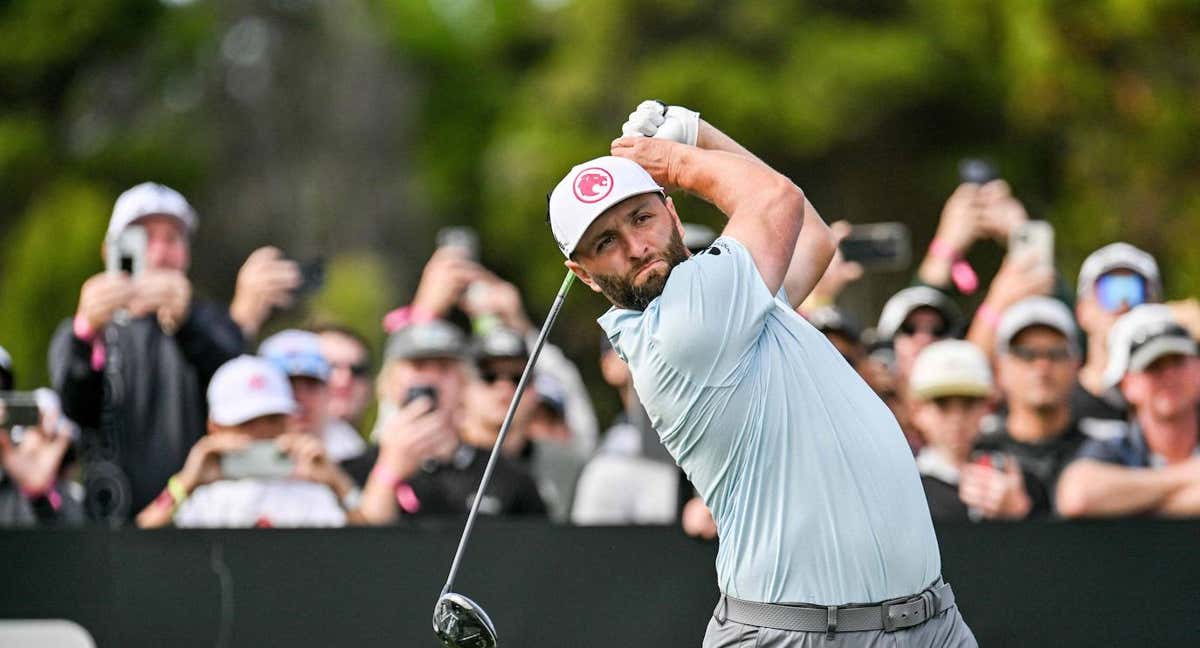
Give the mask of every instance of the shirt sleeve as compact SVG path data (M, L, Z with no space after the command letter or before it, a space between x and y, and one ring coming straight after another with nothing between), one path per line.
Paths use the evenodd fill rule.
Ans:
M1072 460L1089 459L1105 463L1121 465L1127 465L1126 456L1118 442L1107 440L1087 439L1080 447L1074 456Z
M667 362L696 380L712 385L724 384L736 379L736 371L762 335L768 315L775 306L775 299L768 289L747 249L735 239L721 236L709 249L674 269L658 301L653 338Z

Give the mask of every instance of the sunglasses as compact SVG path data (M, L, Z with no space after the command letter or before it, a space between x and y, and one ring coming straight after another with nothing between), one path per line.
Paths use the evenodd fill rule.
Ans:
M479 372L480 377L486 384L493 384L501 380L505 380L514 385L518 385L522 373L516 372L508 372L489 370L484 369Z
M1055 363L1064 362L1072 357L1072 353L1069 347L1063 346L1044 349L1039 349L1022 346L1012 346L1009 350L1010 355L1024 362L1031 363L1040 359L1044 359Z
M335 370L344 369L349 371L355 378L362 378L368 376L370 371L370 366L365 362L350 364L338 363L331 363L331 369Z
M906 321L900 326L899 331L905 335L911 336L920 333L927 333L935 338L943 338L948 336L950 332L948 324L943 323L936 326L923 326L919 327L911 322Z
M1108 274L1100 277L1095 284L1095 294L1098 302L1102 308L1109 312L1115 312L1123 308L1132 308L1147 302L1147 285L1145 279L1139 275L1121 274Z

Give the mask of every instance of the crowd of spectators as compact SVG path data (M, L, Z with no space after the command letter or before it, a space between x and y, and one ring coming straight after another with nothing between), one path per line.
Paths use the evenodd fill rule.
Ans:
M0 524L11 526L85 524L198 527L385 525L466 514L538 334L517 288L479 263L469 245L441 243L426 264L411 302L381 316L387 341L378 355L364 334L332 321L259 338L276 312L294 302L303 282L301 268L273 246L254 251L242 266L229 307L194 296L189 278L191 237L200 218L181 194L160 184L143 183L121 194L114 206L103 253L106 269L83 282L76 311L61 322L48 351L51 387L36 391L37 422L8 420L18 409L11 358L0 350L0 427ZM988 239L1004 246L1030 219L1004 180L962 183L946 201L935 235L911 285L891 296L870 328L838 303L841 292L868 272L838 254L800 311L893 411L908 441L935 519L971 521L1094 516L1200 516L1200 305L1194 300L1165 304L1162 277L1154 257L1123 241L1103 247L1085 259L1072 292L1052 260L1012 248L986 287L966 260L973 246ZM543 517L560 523L677 525L698 538L717 536L710 514L659 439L637 396L628 368L597 329L598 353L590 358L620 401L620 413L602 431L579 368L560 348L547 343L523 392L480 511L486 515ZM110 258L131 229L143 243L135 264L121 265ZM685 242L694 254L709 246L716 233L687 224ZM841 239L854 233L853 225L833 224Z

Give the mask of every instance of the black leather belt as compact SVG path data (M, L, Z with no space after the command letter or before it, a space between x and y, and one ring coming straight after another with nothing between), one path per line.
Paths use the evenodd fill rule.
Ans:
M955 605L954 594L949 584L940 579L936 584L916 595L870 605L822 606L803 604L776 604L746 601L722 594L713 616L720 624L728 620L747 625L790 631L835 633L842 632L879 631L891 632L918 625Z

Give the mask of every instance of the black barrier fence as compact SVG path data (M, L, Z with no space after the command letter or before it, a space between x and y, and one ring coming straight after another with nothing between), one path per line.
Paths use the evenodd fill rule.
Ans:
M459 524L417 529L190 531L7 531L0 534L3 561L0 618L69 618L85 627L101 646L436 646L430 627L431 610L444 579L461 528ZM964 615L983 646L1200 646L1200 522L1141 522L994 524L938 527L945 575L955 588ZM691 540L672 528L569 528L530 523L484 522L474 536L455 589L479 601L496 621L504 648L589 647L653 648L698 646L715 601L714 545Z

